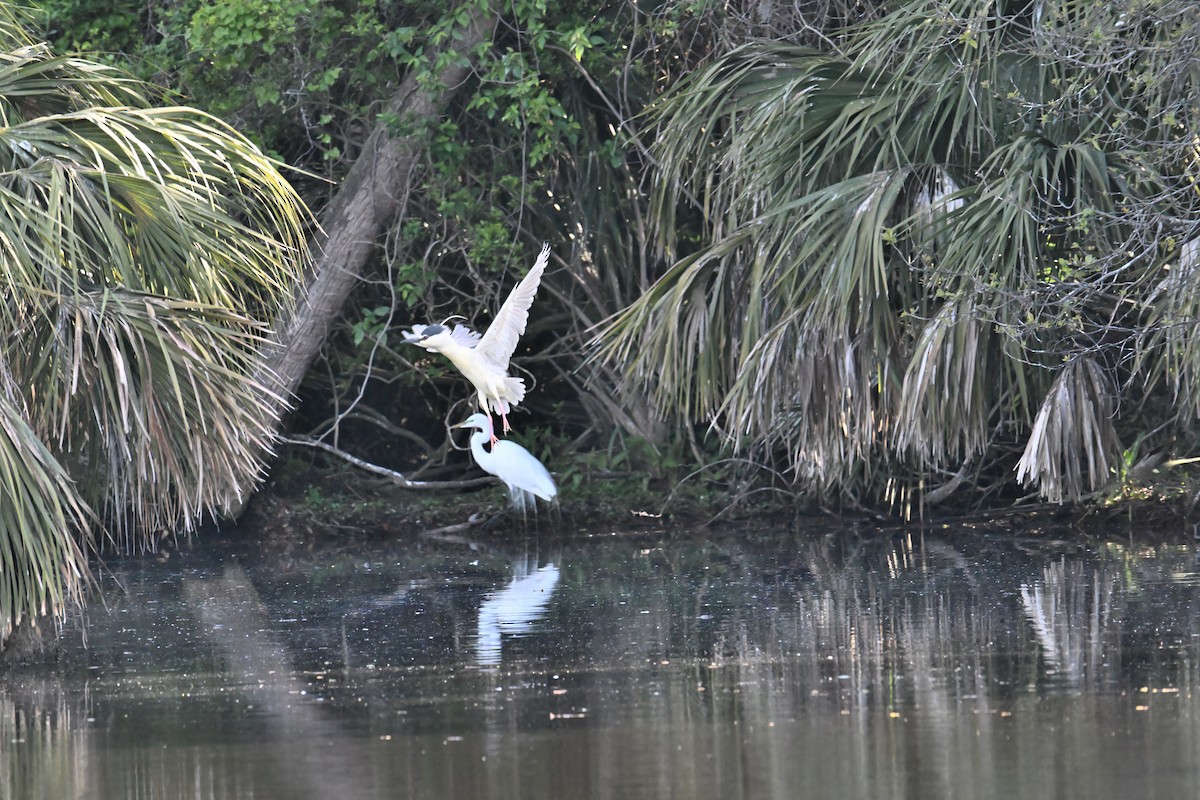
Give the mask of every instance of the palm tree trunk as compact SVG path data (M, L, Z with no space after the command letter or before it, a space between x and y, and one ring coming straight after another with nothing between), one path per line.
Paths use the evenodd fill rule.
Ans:
M321 229L311 243L315 263L308 281L299 291L293 311L277 328L267 348L266 368L271 376L268 384L278 387L282 405L293 396L375 250L381 236L394 219L407 192L410 176L426 143L421 134L395 135L388 130L388 120L424 120L440 116L473 67L465 58L449 59L432 84L418 80L417 71L411 72L379 118L354 165L321 218ZM447 45L466 57L491 36L497 18L494 9L466 2L471 19L461 30L462 36Z

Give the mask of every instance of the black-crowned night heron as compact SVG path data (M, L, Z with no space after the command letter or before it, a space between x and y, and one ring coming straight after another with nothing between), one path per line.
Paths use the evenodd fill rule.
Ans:
M512 441L494 439L491 418L481 413L475 413L453 428L475 428L470 437L470 448L475 461L484 471L497 477L506 484L514 507L523 513L536 507L535 496L551 503L557 495L557 488L551 476L542 463L526 449ZM484 447L491 441L490 451Z
M404 331L405 340L429 351L444 354L476 388L479 405L489 417L493 411L501 415L504 433L511 430L506 415L525 395L524 380L508 376L509 362L527 322L529 309L533 301L549 258L549 244L544 244L531 270L512 291L482 336L464 325L455 324L452 329L443 324L413 325L411 331Z

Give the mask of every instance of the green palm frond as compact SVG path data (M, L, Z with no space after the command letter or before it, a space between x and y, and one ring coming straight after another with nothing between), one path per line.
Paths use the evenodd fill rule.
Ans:
M33 45L35 41L30 32L34 18L34 11L30 7L16 4L4 3L0 8L0 50L18 50L23 47Z
M775 207L696 256L685 258L649 292L610 322L602 354L627 364L633 374L654 379L661 403L684 413L707 416L727 405L728 382L741 371L758 372L754 359L762 356L772 337L784 333L788 324L815 331L845 331L867 319L878 324L874 331L886 340L889 328L887 302L896 288L883 238L910 176L906 169L891 173L875 173L848 180ZM733 417L742 419L744 410L733 403ZM731 427L745 431L744 419Z
M227 309L131 292L104 290L63 300L56 318L28 328L26 336L14 341L9 356L26 386L37 387L38 396L28 398L37 432L67 456L68 461L84 465L79 478L82 495L107 518L118 523L127 544L134 542L131 531L189 531L204 512L222 510L245 498L261 478L264 457L269 453L274 431L273 409L280 404L268 388L249 379L258 364L259 329L253 322Z
M185 109L94 108L87 111L41 118L0 130L0 232L0 249L10 253L2 279L57 295L112 285L212 304L266 306L296 280L304 263L304 214L300 201L269 160L252 145L207 116Z
M6 126L19 124L39 117L71 112L90 107L146 106L146 87L113 67L77 58L54 56L45 43L29 43L10 47L0 45L0 123ZM0 40L4 36L2 11L0 11Z
M95 520L79 498L75 486L62 467L26 423L24 410L0 394L0 644L18 622L49 614L60 618L69 608L80 604L89 574L85 547L90 542L89 531Z
M95 530L117 531L120 547L152 546L162 534L191 530L205 514L218 514L246 497L260 479L282 401L251 377L260 374L260 336L288 301L307 267L308 212L273 160L227 125L194 109L153 107L153 90L106 66L75 58L60 58L27 39L15 8L0 2L0 329L6 334L0 347L0 427L0 636L22 615L63 612L80 598L87 571L84 553Z
M646 385L660 408L684 415L697 415L716 409L723 400L724 370L728 362L727 350L709 347L709 341L733 342L737 337L731 328L737 324L737 319L723 304L727 299L726 288L734 282L726 274L722 255L735 249L739 241L731 239L720 243L700 257L681 260L645 294L608 324L598 356L625 365L625 372L638 382Z

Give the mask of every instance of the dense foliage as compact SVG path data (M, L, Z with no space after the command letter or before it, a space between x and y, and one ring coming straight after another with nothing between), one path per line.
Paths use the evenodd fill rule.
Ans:
M983 500L1029 487L1048 499L1076 499L1128 479L1148 453L1160 461L1192 454L1200 374L1196 297L1197 15L1185 0L912 0L908 2L666 3L655 6L588 0L556 5L524 0L511 4L453 107L434 120L388 119L378 113L403 76L428 69L425 45L453 40L455 25L479 3L240 0L114 6L94 0L42 0L58 46L96 48L220 116L306 172L296 183L315 207L331 196L373 124L424 135L428 156L391 234L379 243L377 279L363 285L306 384L303 425L375 459L398 455L373 432L381 425L415 443L423 463L436 464L448 405L469 397L459 378L398 346L398 324L461 314L483 325L543 240L553 241L556 257L518 360L537 380L520 427L548 425L577 447L625 435L624 448L668 462L707 460L727 447L789 490L910 503L972 486ZM595 359L584 354L599 331L603 348Z
M1008 488L1012 474L1051 500L1076 499L1119 480L1141 450L1191 454L1200 386L1196 293L1200 199L1197 195L1197 14L1188 2L949 1L892 3L885 14L840 32L819 50L783 39L748 41L685 77L657 104L653 212L670 271L606 331L606 356L652 393L657 408L678 418L711 420L731 445L787 468L803 487L845 494L888 488L896 499L917 498L937 484ZM681 235L680 211L691 206L704 214L699 248Z
M635 6L578 3L552 9L539 0L514 3L507 10L489 48L478 55L473 81L443 118L421 120L392 118L380 113L405 74L433 71L425 47L450 40L473 4L450 7L420 3L182 3L156 8L136 7L117 19L107 16L108 5L85 0L45 0L57 46L109 49L111 58L147 78L175 87L190 101L226 119L305 172L295 183L318 211L332 195L375 123L426 139L427 163L413 179L402 217L378 247L377 279L363 284L305 386L298 427L317 435L335 434L340 443L368 458L387 461L397 441L417 443L417 457L434 464L448 406L469 396L460 380L435 358L412 364L415 354L398 346L400 325L461 314L482 326L531 261L540 241L553 241L557 260L535 309L520 360L538 386L526 409L541 419L553 414L560 434L574 437L592 428L604 442L612 425L638 440L662 435L642 398L621 393L614 373L603 371L597 381L575 371L591 328L649 287L655 267L646 260L642 149L635 137L634 118L654 92L656 62L668 63L682 51L674 35L685 10L649 18ZM627 52L633 42L665 54L642 63ZM401 435L380 441L375 425Z

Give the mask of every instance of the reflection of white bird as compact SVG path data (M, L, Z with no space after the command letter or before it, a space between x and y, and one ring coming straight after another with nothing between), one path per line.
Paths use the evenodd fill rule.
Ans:
M485 471L500 478L507 486L515 509L524 512L536 506L535 496L550 502L556 497L557 489L552 477L541 462L522 446L509 440L495 440L490 417L475 412L464 421L451 427L477 429L470 435L470 449L477 464ZM490 450L484 447L490 442Z
M506 415L526 394L523 380L508 376L509 362L527 322L528 312L536 294L549 257L549 244L544 244L533 267L510 294L496 315L488 329L482 336L466 326L457 324L451 329L444 324L413 325L411 332L404 331L405 340L429 351L444 354L475 387L480 408L490 416L493 410L501 415L505 432L511 430Z
M488 595L480 606L477 631L477 662L482 665L491 665L500 663L502 634L523 635L532 632L534 625L543 615L559 579L559 569L553 564L548 564L531 573L525 571L528 567L518 566L512 581L502 589Z

